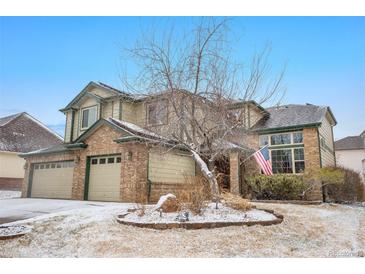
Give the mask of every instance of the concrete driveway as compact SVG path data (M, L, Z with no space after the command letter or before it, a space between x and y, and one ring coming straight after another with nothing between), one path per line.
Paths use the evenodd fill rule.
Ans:
M47 214L70 210L97 206L101 207L114 205L120 203L102 202L83 201L67 200L47 199L25 198L14 198L12 199L6 199L0 200L0 224L2 224L30 218Z

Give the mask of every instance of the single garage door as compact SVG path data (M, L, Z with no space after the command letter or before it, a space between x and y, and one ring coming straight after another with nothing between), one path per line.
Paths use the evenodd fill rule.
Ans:
M121 171L121 159L120 155L115 155L111 156L93 157L90 160L89 188L88 191L88 200L101 201L120 201L120 193Z
M71 199L72 189L72 185L74 165L74 161L65 161L63 162L50 162L38 164L35 164L34 167L32 183L31 192L31 197L46 198L50 198Z

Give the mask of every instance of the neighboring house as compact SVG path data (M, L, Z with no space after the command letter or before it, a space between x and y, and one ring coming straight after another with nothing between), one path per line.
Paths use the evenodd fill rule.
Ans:
M24 153L56 145L62 143L62 138L58 135L33 117L26 113L24 112L1 118L0 119L0 189L20 189L24 176L24 168L25 160L19 157L18 153Z
M42 197L87 200L116 201L134 202L139 201L156 201L161 194L178 191L186 187L183 176L194 176L199 172L192 157L183 150L175 147L161 147L138 140L161 140L166 125L174 122L174 118L170 115L168 102L162 97L156 96L136 97L99 82L90 82L62 111L66 117L65 138L64 143L51 148L21 154L27 161L22 197ZM301 173L307 168L319 168L323 166L335 164L332 128L337 122L329 108L310 105L291 105L265 109L253 101L232 103L232 110L242 108L248 113L244 117L243 126L253 132L246 138L238 131L229 141L256 149L268 142L270 146L271 156L275 173ZM231 192L239 192L240 165L235 150L237 146L231 143L232 150L230 154ZM316 199L322 195L317 195Z
M365 130L358 136L349 136L339 140L335 142L335 146L336 156L337 165L354 170L360 174L365 182Z

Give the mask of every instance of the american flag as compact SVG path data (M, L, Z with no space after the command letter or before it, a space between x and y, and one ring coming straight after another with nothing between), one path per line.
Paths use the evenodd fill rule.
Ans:
M259 165L265 175L273 175L272 167L271 166L269 154L269 150L267 146L266 146L261 149L255 152L253 155L255 159Z

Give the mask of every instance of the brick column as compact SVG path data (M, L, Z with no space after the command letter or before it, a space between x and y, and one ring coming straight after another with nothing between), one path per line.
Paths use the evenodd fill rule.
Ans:
M230 192L233 194L240 195L239 176L239 167L240 169L239 162L239 156L238 152L234 151L235 152L230 152L229 156L230 160Z
M319 144L317 128L304 128L303 131L304 153L305 165L305 169L308 171L312 170L314 172L321 167ZM306 200L323 200L322 193L322 188L321 183L317 181L313 181L314 188L306 194Z

